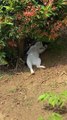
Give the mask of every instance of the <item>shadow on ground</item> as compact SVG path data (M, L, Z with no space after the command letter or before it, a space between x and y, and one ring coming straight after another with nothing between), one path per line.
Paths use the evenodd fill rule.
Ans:
M47 50L40 56L42 59L42 64L43 64L47 67L45 68L50 68L56 66L60 65L59 66L62 64L62 65L66 65L67 63L67 39L66 41L67 36L63 36L65 37L63 38L62 39L57 41L58 42L53 42L49 44ZM0 66L0 73L6 74L4 73L12 74L16 74L17 72L21 73L19 72L24 72L22 73L27 72L28 74L29 70L28 67L24 64L20 64L20 68L19 66L17 70L11 69L11 67L4 66ZM37 70L35 67L35 72Z

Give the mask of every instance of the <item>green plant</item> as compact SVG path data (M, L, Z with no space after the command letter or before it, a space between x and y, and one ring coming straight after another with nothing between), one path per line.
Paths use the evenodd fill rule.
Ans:
M47 120L62 120L62 116L60 114L56 113L51 113L53 114L49 116Z
M45 0L43 0L43 2L44 3L40 4L34 0L8 0L1 0L0 3L0 52L2 53L6 53L4 59L5 59L12 62L16 62L17 58L22 58L23 56L24 49L26 46L24 48L24 41L27 37L35 40L44 41L51 42L49 41L56 40L60 35L60 28L63 28L64 25L63 20L65 18L66 14L66 3L64 1L66 0L50 0L44 4ZM1 65L1 61L0 63ZM1 58L2 60L2 57Z
M43 120L45 119L41 116L37 119L39 120Z
M50 92L42 94L44 95L39 96L38 100L42 101L46 101L47 100L49 105L51 105L53 107L58 106L59 107L63 107L67 99L67 91L65 91L59 94L52 93Z
M18 51L17 44L16 42L18 41L16 40L20 38L20 34L17 32L18 26L17 28L17 24L15 24L16 20L15 21L16 17L16 13L21 10L22 10L24 6L20 3L22 2L18 0L12 0L14 1L8 0L10 1L6 0L2 0L4 1L0 1L0 65L3 65L8 63L5 61L6 57L8 61L9 58L9 62L11 60L12 62L12 58L15 59L17 58Z
M49 106L47 107L51 107L56 108L56 107L62 109L65 104L67 100L67 91L63 91L63 92L58 94L56 93L49 92L45 93L44 94L39 96L38 100L40 101L44 101L48 102ZM48 120L63 120L62 117L58 112L58 111L54 113L53 113L50 115L49 116L47 119ZM40 117L39 120L42 120L40 119L44 120L44 118Z
M47 119L48 120L63 120L61 115L57 113L53 113L50 115L49 116ZM47 120L45 119L41 116L37 119L40 120Z
M38 100L43 101L47 100L50 106L51 105L53 107L58 106L59 107L63 107L65 103L65 102L67 99L67 91L62 92L61 94L49 93L51 92L47 93L42 94L44 95L39 96Z
M0 65L4 65L8 64L6 60L5 59L5 53L4 52L0 52Z

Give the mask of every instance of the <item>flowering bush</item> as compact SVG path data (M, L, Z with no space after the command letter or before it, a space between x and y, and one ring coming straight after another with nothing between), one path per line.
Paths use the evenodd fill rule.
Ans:
M31 0L12 0L14 1L2 0L0 2L0 21L0 54L4 53L3 54L3 57L2 54L0 58L2 62L2 58L4 58L4 55L11 60L12 58L16 58L21 57L23 56L24 44L24 40L26 37L37 40L43 41L47 41L47 42L52 40L56 40L60 34L60 28L62 28L64 27L64 23L63 20L66 15L66 4L65 0Z
M64 11L64 4L63 6L64 0L49 0L49 2L48 2L45 0L43 0L43 4L44 5L38 4L35 2L34 6L33 3L28 3L26 8L24 12L23 10L24 20L24 21L26 24L25 28L26 36L27 34L32 36L33 38L37 40L37 39L40 40L44 41L49 40L56 39L59 35L59 31L62 26L63 28L62 18L63 20L64 13L63 15Z

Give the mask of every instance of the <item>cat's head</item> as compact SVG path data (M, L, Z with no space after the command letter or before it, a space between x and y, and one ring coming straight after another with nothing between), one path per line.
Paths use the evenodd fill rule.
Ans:
M43 46L42 42L36 42L35 46L39 49L43 48Z

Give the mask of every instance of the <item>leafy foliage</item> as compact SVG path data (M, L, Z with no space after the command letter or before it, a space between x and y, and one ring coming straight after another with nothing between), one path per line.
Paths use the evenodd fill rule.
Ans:
M57 113L53 113L50 115L49 116L47 119L48 120L63 120L61 115ZM45 120L42 116L37 119L39 120Z
M22 9L22 5L20 1L13 0L13 2L10 0L11 1L5 0L4 0L0 2L1 6L0 7L0 14L1 12L0 17L0 64L4 64L7 62L2 58L5 58L5 55L10 59L10 58L14 57L14 54L16 57L17 53L16 56L14 53L16 53L15 50L16 46L16 42L15 41L18 37L19 35L17 33L17 25L15 25L15 20L14 22L15 18L15 15L17 12L18 11L21 9ZM5 52L6 54L4 54Z
M53 114L49 116L48 119L49 120L62 120L62 116L60 114L56 113L51 113Z
M41 116L37 119L39 120L43 120L45 119Z
M43 95L39 96L38 100L43 101L47 100L49 104L50 105L54 107L56 106L60 107L64 106L65 102L67 99L67 91L65 91L59 94L51 93L52 92L48 93L44 93Z
M6 65L8 63L4 60L5 58L5 53L4 52L0 52L0 65Z
M66 15L66 3L64 1L66 0L59 0L53 1L55 0L49 0L49 2L48 2L44 0L42 1L44 2L40 2L40 3L35 0L8 0L1 0L0 3L0 49L1 53L5 52L6 57L10 58L8 59L15 58L17 59L18 56L21 57L21 50L22 46L21 45L25 37L28 37L37 40L43 41L47 41L47 42L52 40L56 40L57 38L60 34L59 30L64 27L64 23L63 20Z
M52 106L53 108L57 107L62 108L65 104L67 100L67 91L63 91L62 93L58 94L50 92L48 93L44 93L44 94L39 96L38 100L40 101L44 101L48 102L49 106ZM47 119L48 120L62 120L62 116L59 114L55 112L56 113L53 113L50 115L49 116ZM43 117L39 117L39 119L37 120L44 120L44 118Z

